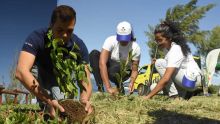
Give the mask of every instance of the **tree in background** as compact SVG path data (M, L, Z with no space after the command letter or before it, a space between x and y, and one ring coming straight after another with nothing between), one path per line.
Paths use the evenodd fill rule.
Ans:
M201 7L196 6L197 0L191 0L190 2L184 5L177 5L172 8L170 8L167 10L165 19L161 19L164 20L169 20L174 21L179 23L183 33L184 33L187 40L188 41L192 43L196 46L201 46L202 43L205 43L203 45L207 46L205 42L207 41L201 42L206 34L209 34L205 31L199 31L199 25L198 27L199 20L203 18L204 17L206 12L213 8L216 5L214 4L209 4L205 6L201 6ZM149 40L147 43L147 44L150 48L150 56L152 57L154 55L156 46L154 35L153 30L154 32L155 27L153 26L149 26L149 31L145 33L147 35ZM158 57L160 58L164 56L162 51L160 49L159 52L157 56Z
M215 71L216 72L210 72L208 71L206 66L207 62L205 61L208 54L211 50L215 49L220 48L220 26L216 26L210 31L201 31L197 32L197 34L193 36L193 40L194 38L197 42L197 43L193 45L195 45L197 49L197 54L200 55L201 60L202 64L201 62L203 69L203 73L204 71L205 75L206 73L208 78L206 79L208 83L208 85L210 85L212 84L211 80L212 81L213 74L215 73L215 76L219 76L219 70L217 70L217 66ZM218 57L218 63L220 62L220 57ZM216 65L218 66L219 64Z
M17 61L15 61L12 66L10 70L10 82L8 86L8 89L17 89L15 88L22 90L24 90L25 89L21 83L20 84L19 79L18 81L15 77L15 74L16 67L17 63L16 65Z
M200 56L202 60L202 65L204 68L205 64L205 58L206 58L208 53L212 50L215 49L220 48L220 26L218 26L214 27L211 31L200 31L196 32L196 34L192 36L192 39L195 39L193 40L198 42L194 43L193 43L196 48L197 48L197 52L196 54L200 55Z
M220 26L218 26L214 27L211 31L205 31L201 32L201 31L196 34L198 35L194 35L193 39L195 39L198 43L194 45L197 47L197 52L201 54L202 56L206 56L208 52L209 52L214 49L219 48L220 48Z
M27 91L24 87L15 77L15 71L17 63L17 60L18 54L16 54L14 60L10 69L10 81L6 89L11 90L18 89L23 91ZM11 103L13 102L12 95L5 94L5 98L7 103ZM22 99L24 100L25 95L18 95L18 104Z

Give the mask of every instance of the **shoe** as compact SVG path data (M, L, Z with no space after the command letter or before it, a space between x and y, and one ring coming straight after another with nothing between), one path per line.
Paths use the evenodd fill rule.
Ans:
M187 91L185 96L184 99L189 100L193 95L194 97L194 92L191 92Z
M169 96L170 99L177 99L178 98L179 100L179 95L177 94L175 95Z

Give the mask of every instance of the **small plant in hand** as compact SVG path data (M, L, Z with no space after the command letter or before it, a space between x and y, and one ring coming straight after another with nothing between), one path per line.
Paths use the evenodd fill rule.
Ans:
M79 52L81 50L80 49L75 42L73 47L74 48L70 51L63 47L64 43L62 39L54 39L52 36L52 30L49 30L47 34L49 41L46 46L47 48L51 48L50 56L53 64L55 68L53 70L56 76L56 80L61 90L61 91L65 93L65 96L73 98L73 97L78 95L78 89L76 85L76 83L78 83L79 88L82 89L84 88L82 84L77 82L81 81L88 82L87 77L86 79L85 65L86 67L85 62L81 62L81 56Z
M130 71L128 70L132 70L130 68L130 66L128 66L129 62L131 62L133 56L132 55L132 51L133 50L129 51L128 58L125 60L121 60L120 63L120 69L119 73L117 73L115 74L118 84L119 82L119 86L118 90L119 88L119 92L122 96L122 94L126 94L125 93L123 85L123 80L128 74L129 76Z

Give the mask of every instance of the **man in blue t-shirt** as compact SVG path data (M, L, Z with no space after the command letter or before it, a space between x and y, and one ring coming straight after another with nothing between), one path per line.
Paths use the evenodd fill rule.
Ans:
M28 90L32 93L39 99L49 105L49 110L51 117L55 117L55 110L56 108L63 112L65 111L63 107L59 104L57 100L65 98L63 93L61 92L56 80L56 77L53 71L54 66L51 59L50 54L51 49L46 47L46 45L49 40L47 36L48 30L52 30L53 33L52 38L58 38L63 39L64 43L63 47L70 51L73 47L74 43L75 43L79 46L80 50L81 59L77 61L83 61L89 63L88 55L88 51L83 41L74 34L73 35L73 30L75 25L76 19L76 14L74 9L70 7L65 5L61 5L56 8L55 9L52 14L49 28L45 28L36 30L29 35L26 40L21 50L16 71L16 76ZM80 101L86 105L85 109L89 114L92 110L89 100L91 96L92 90L90 74L87 64L85 69L88 81L88 83L82 81L81 82L85 89L81 92L80 97ZM30 71L33 65L36 65L38 71L37 80L34 76Z

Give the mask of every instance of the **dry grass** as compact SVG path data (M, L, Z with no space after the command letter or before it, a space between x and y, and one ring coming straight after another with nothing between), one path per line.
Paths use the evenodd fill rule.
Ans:
M127 96L111 96L107 94L98 93L94 93L91 100L93 105L95 106L95 115L90 121L91 124L95 123L96 124L220 124L220 97L214 95L210 97L200 96L196 96L192 98L188 101L176 99L172 100L164 96L156 96L150 100L143 100L142 98L135 95ZM36 110L40 109L36 106L30 105L20 105L12 106L2 105L0 108L0 123L11 124L16 124L21 122L25 124L32 123L42 123L46 124L47 122L43 121L39 118L38 114L30 113L30 111ZM52 124L58 124L59 121L53 120ZM66 121L62 123L67 123Z
M169 99L163 96L157 96L150 100L144 100L141 98L133 95L129 96L115 97L100 93L95 93L97 94L93 94L92 101L96 109L96 115L92 121L92 123L107 124L146 124L150 123L167 124L192 124L200 123L205 124L220 123L220 97L214 96L208 97L200 96L196 96L190 99L189 101L176 99L174 100Z

